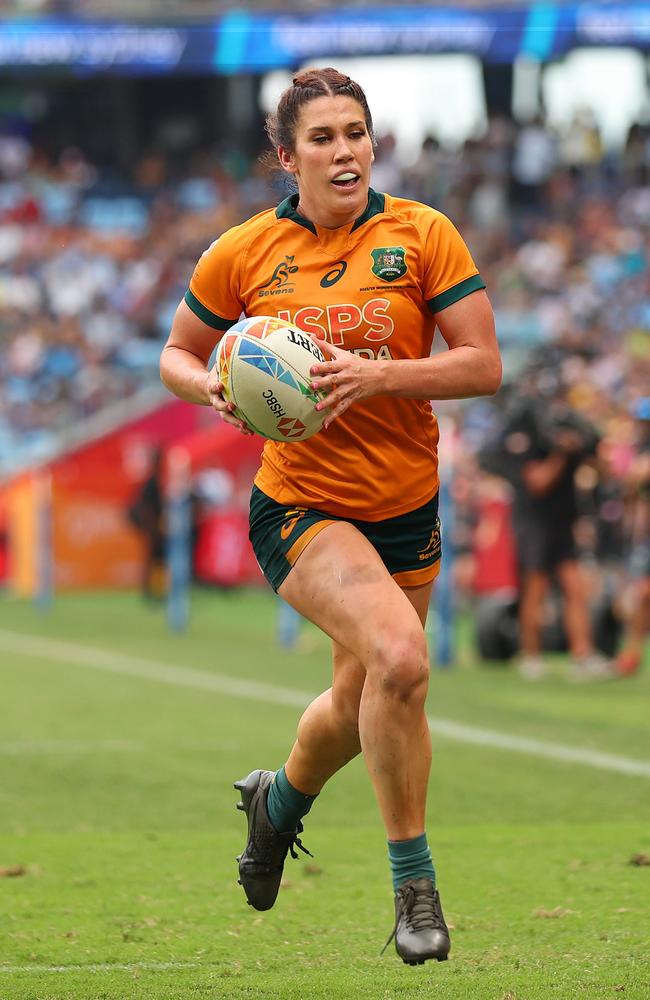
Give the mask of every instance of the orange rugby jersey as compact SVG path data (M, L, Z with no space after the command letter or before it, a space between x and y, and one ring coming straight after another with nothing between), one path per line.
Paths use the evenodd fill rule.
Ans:
M369 360L428 358L435 329L434 314L485 285L465 244L451 222L438 211L418 203L370 191L367 209L355 222L333 231L316 226L297 213L297 194L223 234L201 255L184 300L200 319L218 331L225 331L242 316L275 315ZM255 485L281 504L309 506L333 514L374 521L408 512L430 500L437 490L437 422L428 401L382 396L355 403L330 426L302 443L266 442Z

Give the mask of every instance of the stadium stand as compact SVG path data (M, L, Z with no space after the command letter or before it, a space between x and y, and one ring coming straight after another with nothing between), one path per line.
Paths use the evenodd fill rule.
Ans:
M196 258L218 233L237 220L239 212L270 197L263 182L256 181L253 169L239 187L219 165L203 165L174 184L168 182L165 163L159 158L143 157L130 180L111 181L72 148L54 162L31 150L26 142L12 137L0 138L0 366L0 467L7 467L15 456L39 458L55 445L59 435L117 400L124 401L146 386L159 384L157 371L161 344Z

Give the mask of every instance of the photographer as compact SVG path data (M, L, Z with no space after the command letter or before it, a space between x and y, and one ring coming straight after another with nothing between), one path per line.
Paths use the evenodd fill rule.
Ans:
M514 492L513 519L520 584L519 616L521 639L520 673L528 680L539 680L544 674L540 635L544 602L552 579L556 579L562 592L564 621L572 664L570 677L575 680L589 680L612 676L612 664L594 649L586 589L576 554L574 527L578 517L575 474L581 464L594 459L599 438L594 429L575 411L559 400L559 394L543 399L532 388L530 395L519 396L507 419L502 445Z

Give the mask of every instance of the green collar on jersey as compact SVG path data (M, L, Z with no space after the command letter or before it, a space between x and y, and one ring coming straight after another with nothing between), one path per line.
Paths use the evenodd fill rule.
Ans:
M281 202L275 211L278 219L287 218L317 235L315 225L297 212L299 194L293 194ZM354 221L351 232L353 232L374 216L384 212L385 206L385 194L377 193L370 187L367 206L362 215Z

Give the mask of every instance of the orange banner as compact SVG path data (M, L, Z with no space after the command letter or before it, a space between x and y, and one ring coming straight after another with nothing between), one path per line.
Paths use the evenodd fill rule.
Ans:
M7 516L8 561L9 579L13 590L18 596L27 597L34 595L37 586L36 537L37 518L36 513L36 494L33 473L26 473L16 478L4 491Z

